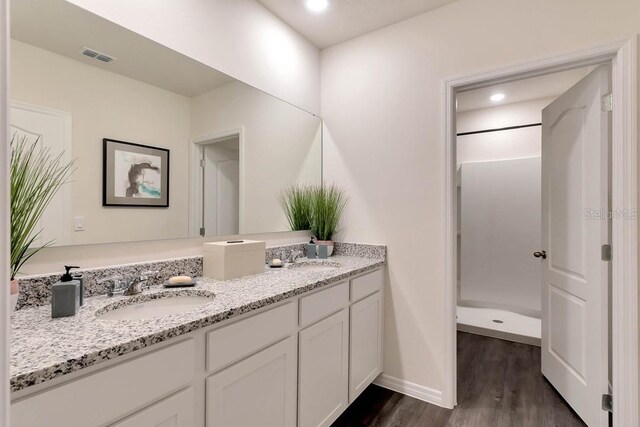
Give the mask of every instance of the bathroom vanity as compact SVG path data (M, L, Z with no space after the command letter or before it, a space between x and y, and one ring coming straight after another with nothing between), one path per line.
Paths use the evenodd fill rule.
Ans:
M324 264L289 266L261 271L264 246L255 255L258 274L231 280L201 279L191 290L165 290L159 283L174 275L203 276L203 256L198 256L83 270L84 302L75 316L51 319L51 286L60 275L20 277L20 296L11 320L11 423L12 427L169 426L329 426L382 371L383 272L386 256L385 247L336 243L336 255ZM11 126L16 138L30 141L67 161L76 159L73 184L65 186L51 201L40 222L42 242L55 241L48 262L71 258L79 265L105 265L101 244L119 243L117 259L147 260L185 253L198 254L203 243L289 231L279 198L284 188L322 183L322 120L317 115L275 97L65 0L44 2L15 2L11 7ZM129 278L145 276L144 271L160 272L152 287L139 295L107 297L105 280L117 275ZM285 239L300 243L277 248L267 259L281 258L281 250L301 252L311 236L300 230ZM28 264L25 275L54 270ZM145 246L127 243L166 239L164 243ZM225 279L236 275L219 276L220 264L206 275Z
M12 350L12 426L136 426L329 426L382 371L383 271L385 259L334 256L329 267L310 265L266 271L260 274L230 281L201 280L193 291L171 291L160 288L145 291L146 295L164 293L214 295L210 302L189 311L146 320L104 320L100 314L135 301L134 297L95 297L87 299L78 316L64 319L48 319L48 307L20 310L14 314Z

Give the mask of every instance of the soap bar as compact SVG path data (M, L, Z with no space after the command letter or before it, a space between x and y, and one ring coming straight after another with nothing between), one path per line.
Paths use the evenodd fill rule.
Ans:
M193 282L192 278L189 276L175 276L168 279L168 283L172 285L181 284L189 284Z

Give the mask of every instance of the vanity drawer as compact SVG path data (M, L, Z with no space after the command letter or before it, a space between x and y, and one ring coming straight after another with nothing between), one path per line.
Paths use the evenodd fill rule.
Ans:
M379 269L351 280L351 301L355 302L382 289L383 285L383 269Z
M345 282L330 288L302 298L300 300L300 310L299 323L300 327L305 327L334 313L347 306L349 302L349 284Z
M190 339L105 369L62 385L25 398L16 402L11 405L11 427L61 426L86 426L105 425L124 415L154 402L191 382L195 372L195 340Z
M296 303L288 303L283 305L210 332L207 335L207 371L211 372L219 370L280 340L293 334L296 327Z

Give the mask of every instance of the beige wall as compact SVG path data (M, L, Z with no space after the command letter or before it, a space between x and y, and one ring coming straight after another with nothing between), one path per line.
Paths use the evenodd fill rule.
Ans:
M317 114L320 108L319 93L320 70L318 49L255 0L143 0L139 1L123 0L67 0L73 3L220 71Z
M386 294L385 357L384 370L386 374L437 390L444 386L445 340L443 299L445 283L443 219L443 79L594 46L618 38L634 35L640 31L640 2L629 0L606 2L592 0L540 1L510 0L461 0L449 5L322 51L321 62L321 100L325 131L325 177L345 187L351 196L344 238L349 241L373 241L388 244L389 278Z
M189 164L188 150L190 102L189 98L14 40L12 44L11 59L12 73L11 78L12 100L69 112L72 117L72 154L77 166L70 185L72 197L71 217L83 216L85 220L85 231L77 232L71 231L71 244L87 244L99 242L129 241L186 237L188 233L188 189L189 178L184 166ZM123 208L102 206L102 141L104 137L170 149L170 206L166 208ZM67 223L53 225L73 228L72 218Z
M278 194L283 188L296 183L319 183L321 179L321 122L319 118L241 82L232 82L193 98L191 106L191 139L200 140L208 135L243 128L244 145L241 149L241 205L243 209L240 222L240 233L253 233L288 229L287 221L277 200Z

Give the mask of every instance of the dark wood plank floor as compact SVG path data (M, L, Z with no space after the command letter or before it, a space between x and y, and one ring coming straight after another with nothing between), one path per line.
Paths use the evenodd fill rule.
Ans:
M333 425L334 427L351 426L434 426L496 427L509 426L536 427L557 426L561 427L584 426L584 424L540 373L540 348L461 332L457 339L458 349L458 406L452 411L373 385L366 389L362 394Z

